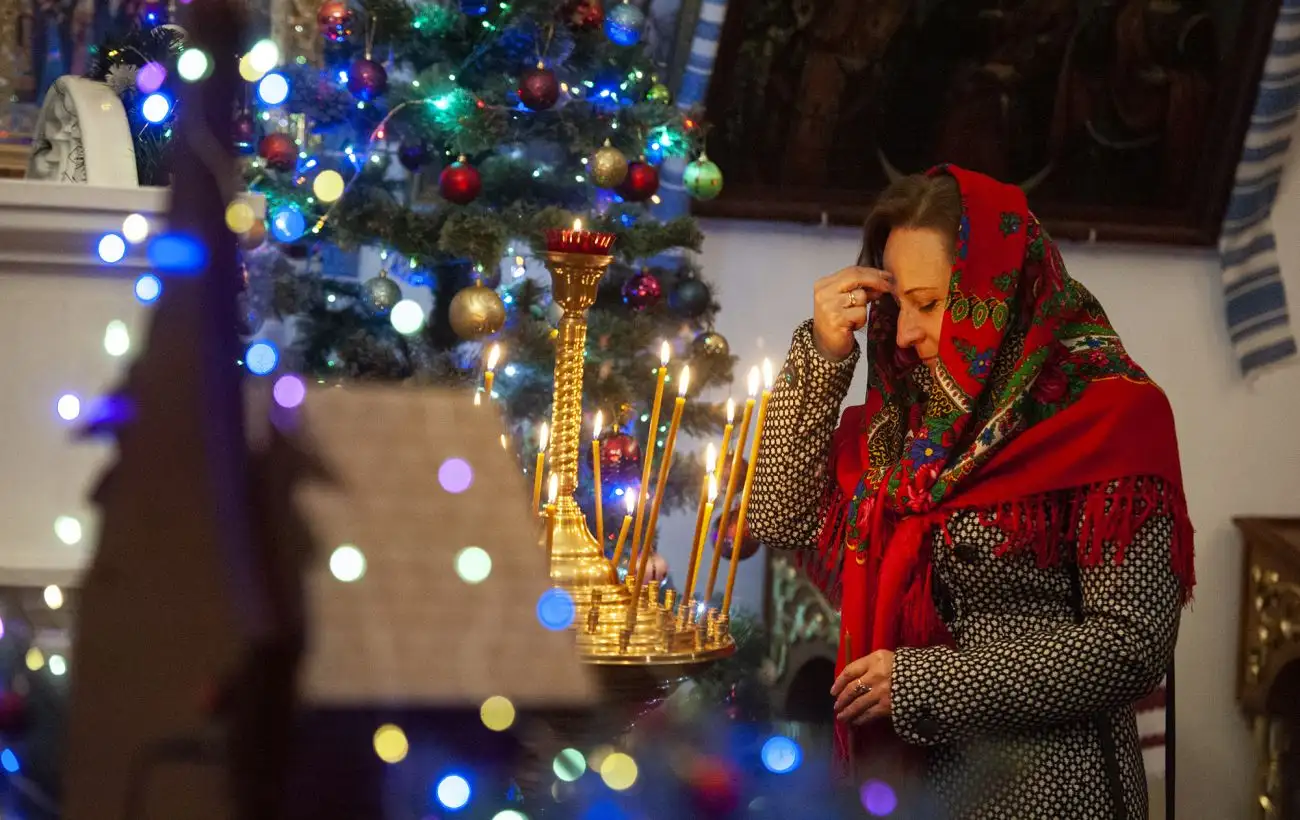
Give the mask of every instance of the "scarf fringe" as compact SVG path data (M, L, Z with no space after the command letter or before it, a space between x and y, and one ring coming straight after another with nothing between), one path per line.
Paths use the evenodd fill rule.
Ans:
M815 549L799 551L796 555L796 566L817 586L836 610L841 606L842 592L843 561L848 560L846 542L850 527L849 510L852 500L834 479L837 458L835 454L836 448L832 448L831 462L826 475L833 477L828 482L819 506L823 525Z
M1007 538L996 554L1031 551L1040 567L1060 565L1065 547L1075 545L1075 559L1080 567L1100 567L1107 559L1117 565L1122 564L1138 533L1154 518L1166 517L1171 520L1170 565L1179 582L1184 604L1190 601L1195 584L1194 535L1182 487L1153 476L1132 476L1061 491L1025 497L986 508L976 508L982 525L998 527ZM952 541L944 522L945 539Z

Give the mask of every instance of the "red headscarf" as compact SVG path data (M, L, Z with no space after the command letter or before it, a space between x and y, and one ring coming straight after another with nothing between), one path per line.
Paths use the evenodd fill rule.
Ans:
M957 510L977 510L1007 536L1001 551L1031 551L1043 567L1064 561L1093 567L1105 559L1107 543L1120 563L1136 532L1150 516L1171 516L1174 522L1172 562L1187 598L1194 584L1192 530L1186 509L1173 418L1166 396L1129 357L1096 298L1067 274L1056 247L1029 210L1021 189L953 166L939 166L928 173L952 175L961 191L963 211L939 346L939 366L925 397L911 376L917 358L895 346L898 306L888 298L874 305L868 327L869 386L866 404L847 409L833 438L825 525L817 552L806 554L804 568L842 608L841 644L858 657L880 649L940 644L950 640L932 602L930 550L947 548L946 538L930 538ZM855 741L877 747L891 738L878 727ZM841 730L837 747L844 754L849 737ZM841 650L840 669L851 659Z

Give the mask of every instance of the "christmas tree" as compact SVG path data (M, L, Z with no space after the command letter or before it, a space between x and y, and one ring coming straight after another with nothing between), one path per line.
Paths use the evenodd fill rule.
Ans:
M560 315L549 298L546 273L534 256L544 231L582 222L591 229L615 233L615 260L591 314L584 396L589 425L601 414L602 485L610 502L638 482L662 340L673 346L672 378L689 362L693 393L730 382L732 363L727 341L710 328L719 305L685 252L698 250L702 237L692 218L657 220L658 164L668 156L690 157L686 187L699 198L717 195L722 173L702 155L704 130L697 115L672 106L669 89L655 79L639 41L644 13L626 2L603 9L599 0L425 3L402 0L325 1L317 16L319 35L307 53L281 55L269 41L252 46L241 66L250 84L249 107L237 117L236 139L248 155L248 187L267 198L267 221L232 213L232 225L242 236L248 262L250 331L268 317L293 317L296 340L276 363L325 380L382 379L471 387L479 382L492 345L502 354L492 397L501 404L526 464L532 464L552 394L554 324ZM665 511L695 504L700 464L683 457L662 491ZM722 429L721 407L691 402L681 424L685 434L710 434ZM363 250L378 263L358 276L341 250Z

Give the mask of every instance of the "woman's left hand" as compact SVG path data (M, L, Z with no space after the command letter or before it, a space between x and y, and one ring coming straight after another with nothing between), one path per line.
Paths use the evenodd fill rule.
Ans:
M890 685L894 663L894 651L880 650L848 663L831 687L831 694L837 697L834 708L837 720L859 725L874 719L889 716L892 710Z

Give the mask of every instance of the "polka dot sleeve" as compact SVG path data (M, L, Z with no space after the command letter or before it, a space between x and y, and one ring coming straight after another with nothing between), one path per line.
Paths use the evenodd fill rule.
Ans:
M821 356L812 337L812 323L810 319L796 329L788 357L777 379L768 407L763 437L759 450L747 521L755 539L777 549L805 549L815 546L822 524L821 500L825 486L830 440L836 427L839 410L851 383L859 352L857 348L843 361L833 362Z
M1172 658L1181 611L1180 585L1170 566L1171 521L1167 518L1152 518L1138 531L1121 564L1108 561L1078 570L1083 616L1080 622L958 650L947 647L901 648L896 653L891 686L893 727L898 735L910 743L925 745L945 744L990 731L1013 731L1066 722L1136 702L1159 684Z

